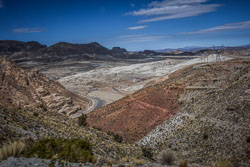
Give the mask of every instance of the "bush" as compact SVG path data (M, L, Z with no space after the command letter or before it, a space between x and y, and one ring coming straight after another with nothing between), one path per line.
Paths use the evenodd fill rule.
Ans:
M131 161L134 163L135 163L136 166L138 166L142 165L146 163L146 161L142 159L132 158L131 157Z
M14 156L15 157L20 155L26 148L26 144L22 141L15 141L4 145L0 150L0 160L2 160L6 159L11 156Z
M250 143L250 136L248 136L246 141L248 142L246 143Z
M114 137L114 140L119 143L122 143L123 139L123 137L118 134L116 134L112 132L108 132L107 134Z
M183 160L180 160L179 163L179 167L187 167L188 165L187 161Z
M144 157L151 159L152 159L153 156L152 149L151 149L147 147L142 147L142 152Z
M224 160L216 162L215 167L233 167L233 166L230 162L226 160Z
M87 121L87 115L86 114L82 114L79 118L78 116L78 125L81 126L85 126L83 127L88 126Z
M27 157L34 157L48 159L55 159L64 160L70 162L76 162L81 163L92 162L96 159L95 158L92 153L92 148L90 143L84 140L80 139L43 139L34 143L34 145L25 152L24 156Z
M208 134L206 133L203 134L203 139L206 140L208 139Z
M158 158L160 158L160 162L164 165L166 164L169 165L173 164L173 163L176 159L173 153L171 152L165 151L163 151L160 153L160 157Z
M35 113L34 111L33 116L38 117L39 114L36 112Z

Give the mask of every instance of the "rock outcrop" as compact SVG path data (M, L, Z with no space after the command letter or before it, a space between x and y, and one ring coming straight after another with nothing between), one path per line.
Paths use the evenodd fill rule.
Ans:
M12 62L7 60L5 57L0 60L0 105L17 108L33 108L35 109L40 108L45 110L67 114L68 115L85 110L88 106L89 101L82 97L76 95L70 92L57 82L49 79L45 76L37 71L33 70L22 69Z

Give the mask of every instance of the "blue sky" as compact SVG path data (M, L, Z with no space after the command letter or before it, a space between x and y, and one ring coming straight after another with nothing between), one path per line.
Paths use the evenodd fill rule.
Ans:
M129 50L160 49L167 48L175 48L187 46L200 46L225 45L232 46L250 44L250 0L0 0L0 40L14 40L29 41L34 40L49 45L62 41L77 43L86 43L95 41L109 48L116 46L124 47Z

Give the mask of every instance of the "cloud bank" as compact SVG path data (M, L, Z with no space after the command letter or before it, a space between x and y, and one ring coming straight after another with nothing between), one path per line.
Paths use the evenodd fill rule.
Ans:
M120 42L118 43L133 43L146 42L159 40L168 38L168 36L166 35L123 35L125 36L120 36L119 39Z
M149 26L145 26L144 25L140 26L128 27L129 30L135 30L147 28Z
M42 28L19 28L11 30L15 33L28 33L41 32L45 29Z
M209 0L165 0L163 1L153 1L152 3L148 4L148 8L145 9L141 9L127 13L125 14L128 15L137 16L141 16L152 17L150 18L144 19L139 21L139 23L143 23L159 21L171 19L185 18L188 17L197 16L206 13L212 12L216 10L217 8L221 6L221 4L203 4Z
M241 22L239 22L227 24L222 25L213 27L211 28L206 29L192 32L188 32L184 34L200 34L213 32L222 31L232 30L243 29L250 29L250 19L249 21Z

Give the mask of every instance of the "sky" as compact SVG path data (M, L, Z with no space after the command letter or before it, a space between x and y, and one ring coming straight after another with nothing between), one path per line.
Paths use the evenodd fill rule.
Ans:
M97 42L108 48L119 46L131 51L135 51L147 49L155 50L169 48L178 48L188 46L210 46L214 45L235 46L250 44L250 0L0 0L0 40L37 41L43 44L50 45L63 41L73 43L82 43Z

